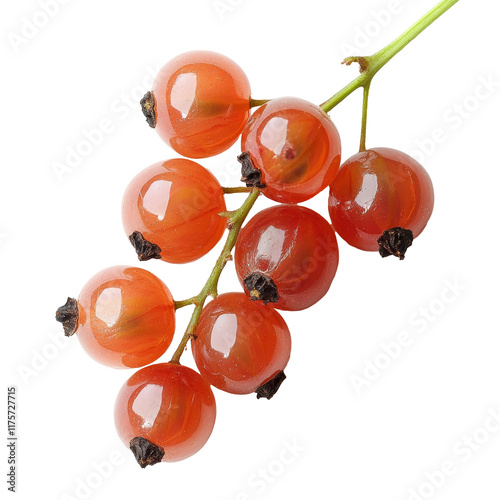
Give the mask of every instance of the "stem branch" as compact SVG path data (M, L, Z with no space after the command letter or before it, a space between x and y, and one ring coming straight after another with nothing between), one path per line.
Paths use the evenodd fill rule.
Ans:
M365 87L372 79L376 73L407 45L443 14L460 0L443 0L400 36L381 50L369 57L355 58L347 58L346 63L350 63L356 60L360 64L362 73L355 79L329 99L320 106L326 112L330 111L354 91L361 87Z
M182 355L190 339L194 337L199 322L200 316L206 300L209 295L217 297L217 288L220 276L226 264L231 258L232 251L236 243L237 237L244 222L260 193L259 189L253 188L241 207L233 212L228 212L227 218L228 220L229 233L226 242L220 255L207 281L199 294L191 299L177 303L186 305L190 303L195 305L190 321L183 337L170 362L178 364Z

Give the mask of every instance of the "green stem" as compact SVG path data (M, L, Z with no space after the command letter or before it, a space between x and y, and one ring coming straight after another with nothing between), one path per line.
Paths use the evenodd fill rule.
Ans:
M194 337L199 322L200 316L206 300L209 295L216 297L218 284L220 276L227 262L232 259L231 253L236 243L237 238L244 221L248 215L255 202L260 194L259 189L253 188L243 204L240 208L232 212L226 213L229 230L229 232L226 242L220 255L208 279L200 293L195 297L175 304L195 304L195 308L192 314L190 321L183 337L170 362L178 364L182 355L190 339Z
M364 88L363 96L362 115L362 120L360 140L360 144L359 151L361 152L366 150L366 139L367 121L368 105L369 93L371 81L368 81L363 88Z
M193 297L188 299L180 301L174 301L175 308L176 310L186 306L194 304L197 297Z
M268 100L258 100L250 99L250 108L261 106L270 101Z
M254 189L251 187L247 187L241 186L243 187L222 187L224 194L244 193L249 193Z
M355 57L346 59L346 65L356 61L360 63L362 73L345 87L321 105L321 108L326 112L330 111L354 91L361 87L365 87L372 79L376 73L407 45L443 14L460 0L443 0L406 31L392 42L378 52L368 57L359 58Z

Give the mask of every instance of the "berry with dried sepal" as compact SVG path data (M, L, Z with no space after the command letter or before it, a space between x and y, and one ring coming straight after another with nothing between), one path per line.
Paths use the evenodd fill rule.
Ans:
M374 148L355 154L342 165L330 188L329 203L329 213L336 232L349 244L362 250L371 251L379 251L383 258L392 254L402 260L408 248L425 227L433 211L434 197L432 182L424 168L415 160L401 151L388 148Z
M234 62L226 56L211 51L193 51L179 55L166 64L160 71L155 79L152 91L147 93L141 102L143 112L149 125L155 128L162 139L181 155L190 158L203 158L213 156L223 152L236 142L248 119L250 111L250 84L242 69Z
M139 268L124 266L115 266L103 270L91 278L83 288L77 300L69 298L66 304L57 310L56 319L63 324L67 336L76 334L83 347L92 358L101 363L116 368L138 368L153 362L166 352L172 341L175 329L175 307L171 293L164 283L151 273Z
M129 185L124 196L122 206L122 219L126 233L135 249L140 260L148 260L152 258L158 258L171 263L187 263L198 259L210 251L220 240L226 227L226 220L218 214L226 210L223 190L214 175L197 163L186 159L174 159L155 163L138 174Z
M125 445L130 448L141 468L161 462L173 462L185 459L196 453L205 445L211 434L215 423L216 413L216 404L210 385L196 372L188 367L171 363L160 363L143 368L130 377L120 390L115 405L115 424L119 435Z
M341 155L341 145L338 131L328 115L317 106L305 100L289 97L271 100L256 110L249 120L242 134L241 148L244 153L240 158L242 165L242 179L247 185L261 188L264 195L273 200L284 203L298 203L311 198L327 187L332 181L339 168Z
M335 276L338 265L339 254L335 233L331 225L321 216L308 208L291 205L280 205L263 210L253 217L243 228L238 237L235 249L235 263L238 277L246 292L252 300L260 300L265 304L269 303L278 309L289 310L302 310L316 303L327 293Z
M284 370L290 357L291 341L289 330L284 320L277 311L258 302L251 301L245 294L232 292L220 295L204 308L196 332L196 337L191 344L194 358L201 375L212 385L223 391L235 394L249 394L256 391L258 396L269 399L274 396L284 378Z

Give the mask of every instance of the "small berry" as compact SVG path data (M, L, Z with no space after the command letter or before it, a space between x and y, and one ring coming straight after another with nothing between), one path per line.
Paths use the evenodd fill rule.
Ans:
M211 51L193 51L179 55L166 64L160 71L155 79L152 91L141 102L143 111L150 126L155 127L160 137L178 153L188 158L203 158L216 155L228 149L238 139L249 116L250 108L250 84L242 69L234 62L226 56Z
M349 244L362 250L379 251L383 258L391 254L403 259L407 248L412 244L413 238L417 237L425 227L433 211L434 195L431 179L423 167L414 159L402 152L388 148L374 148L354 155L342 165L330 188L329 211L333 226L338 234Z
M168 288L153 274L140 268L121 266L116 266L102 270L89 280L80 293L78 300L71 299L56 312L56 319L62 323L68 336L76 333L79 340L83 347L92 358L101 363L116 368L136 368L149 364L163 355L171 343L175 329L175 310L173 298Z
M249 154L252 165L244 164L242 169L243 181L256 187L263 187L263 194L273 200L284 203L298 203L313 197L329 185L337 172L340 164L341 145L338 131L328 115L317 106L299 98L280 98L269 101L254 112L243 132L241 145L242 151ZM258 180L254 172L251 179L244 173L253 169L259 171ZM247 163L249 159L243 158Z
M207 305L203 310L196 333L196 339L191 343L194 358L201 375L212 385L223 391L236 394L250 394L277 377L282 380L282 374L289 360L291 347L291 339L287 325L278 312L257 302L252 302L244 293L226 293L219 296ZM269 393L268 399L274 395Z
M212 433L216 416L216 404L211 388L196 371L184 366L170 363L162 363L143 368L130 377L120 390L115 405L115 424L119 435L126 446L130 448L142 468L160 461L169 462L180 461L194 454L202 448Z
M199 164L187 159L173 159L167 161L155 163L138 174L129 185L123 198L122 211L123 224L126 232L137 253L140 260L159 258L170 263L187 263L198 259L210 251L220 240L226 227L226 220L218 214L224 212L226 208L223 191L215 176Z
M235 263L238 277L251 299L271 303L276 308L286 310L300 310L311 306L321 299L328 291L336 273L339 255L336 237L331 225L321 216L308 208L292 205L280 205L263 210L253 217L243 228L238 237L235 249Z

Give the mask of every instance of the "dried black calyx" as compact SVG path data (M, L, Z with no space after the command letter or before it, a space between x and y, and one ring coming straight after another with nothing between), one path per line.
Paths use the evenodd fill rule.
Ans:
M270 399L274 396L280 387L283 381L287 378L283 371L281 371L267 382L261 386L255 391L257 395L257 399L263 398Z
M143 468L149 465L154 465L157 463L161 462L165 454L165 452L163 448L142 437L135 437L129 442L129 447L139 465Z
M68 297L67 302L62 306L57 309L56 314L56 320L61 323L62 323L64 330L66 336L71 336L77 331L79 317L79 313L78 300Z
M156 112L155 105L156 105L154 96L151 92L147 92L140 102L141 108L144 115L148 124L152 128L156 128Z
M241 171L242 176L240 181L245 182L247 187L255 187L261 189L265 188L267 186L261 182L261 171L255 168L252 160L248 152L244 152L237 157L238 161L242 164Z
M244 280L244 284L250 295L251 300L261 300L264 304L271 303L277 303L280 297L278 291L277 286L271 278L263 274L255 272L247 276Z
M395 227L388 230L384 231L377 241L379 245L379 252L382 257L386 257L393 255L397 257L401 260L405 259L405 254L408 248L412 245L413 239L413 231L399 227Z
M128 237L133 246L136 251L138 257L140 261L146 261L152 259L161 259L161 248L157 245L146 240L143 235L139 231L135 231Z

